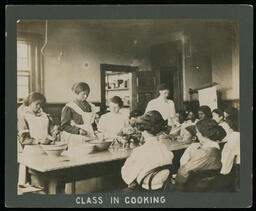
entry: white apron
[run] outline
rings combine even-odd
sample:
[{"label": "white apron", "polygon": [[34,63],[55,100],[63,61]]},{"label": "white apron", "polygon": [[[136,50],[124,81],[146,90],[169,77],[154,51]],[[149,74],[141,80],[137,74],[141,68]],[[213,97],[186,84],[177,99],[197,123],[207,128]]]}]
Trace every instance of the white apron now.
[{"label": "white apron", "polygon": [[[89,134],[87,135],[91,135],[94,133],[93,130],[92,124],[94,121],[96,112],[95,111],[95,107],[93,104],[89,104],[91,105],[92,112],[84,112],[76,103],[72,102],[71,102],[66,105],[67,106],[71,108],[77,113],[82,116],[83,122],[84,123],[80,125],[76,124],[72,119],[71,124],[73,126],[75,126],[84,130]],[[72,134],[65,131],[63,131],[62,136],[63,140],[68,142],[68,149],[67,154],[70,156],[81,156],[82,151],[80,146],[84,143],[85,145],[84,140],[86,140],[86,137],[81,135],[76,134]],[[81,194],[93,192],[99,190],[99,187],[102,180],[101,178],[91,178],[89,179],[75,182],[76,190],[76,194]],[[69,188],[71,184],[67,183],[65,188]]]},{"label": "white apron", "polygon": [[[93,133],[94,135],[92,124],[94,122],[95,116],[95,109],[94,105],[90,104],[92,109],[92,112],[84,112],[76,103],[72,102],[69,103],[65,105],[71,108],[77,113],[82,116],[83,122],[83,124],[76,124],[72,119],[71,121],[71,125],[82,129],[86,131],[90,137]],[[86,140],[86,137],[81,135],[76,134],[72,134],[65,131],[63,131],[61,138],[68,143],[68,154],[75,154],[74,150],[76,150],[79,145],[84,143],[83,142]]]},{"label": "white apron", "polygon": [[[30,137],[36,139],[44,139],[48,136],[49,120],[47,114],[43,113],[39,116],[35,116],[34,114],[26,112],[24,115],[29,127],[29,129]],[[38,154],[43,154],[45,153],[41,147],[40,145],[25,145],[22,154],[23,159],[33,159],[33,157],[40,155]],[[18,184],[21,185],[26,183],[26,166],[20,163],[19,168],[19,173]]]}]

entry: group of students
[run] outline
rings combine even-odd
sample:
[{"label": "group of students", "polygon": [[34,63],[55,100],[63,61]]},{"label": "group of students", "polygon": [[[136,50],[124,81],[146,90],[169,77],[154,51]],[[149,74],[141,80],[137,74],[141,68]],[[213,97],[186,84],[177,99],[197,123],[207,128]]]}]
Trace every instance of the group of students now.
[{"label": "group of students", "polygon": [[[99,131],[103,133],[106,139],[112,139],[120,134],[126,128],[131,127],[135,127],[142,133],[144,144],[134,149],[121,170],[122,179],[130,186],[138,184],[147,172],[156,167],[168,164],[172,165],[174,154],[166,148],[163,143],[159,141],[159,134],[168,131],[173,131],[177,124],[177,120],[175,123],[175,107],[173,101],[167,99],[169,91],[166,85],[161,85],[159,91],[160,96],[149,103],[144,114],[139,111],[133,111],[130,115],[130,119],[120,112],[123,103],[120,97],[116,96],[112,97],[109,102],[110,112],[103,114],[96,122],[97,116],[95,106],[87,101],[87,99],[90,93],[90,89],[87,83],[81,82],[73,85],[72,90],[74,94],[74,99],[65,105],[62,111],[60,126],[53,124],[50,115],[45,113],[43,109],[46,99],[42,94],[35,92],[30,94],[24,101],[23,105],[18,108],[18,141],[21,153],[42,153],[39,144],[48,144],[53,141],[62,140],[66,141],[70,152],[77,146],[85,142],[90,137],[95,137],[95,127]],[[176,180],[176,184],[185,184],[190,172],[196,170],[221,169],[221,174],[229,174],[234,163],[240,164],[240,135],[238,131],[237,121],[237,116],[233,113],[223,112],[219,109],[215,110],[211,113],[207,106],[201,106],[198,111],[199,120],[196,118],[196,114],[192,112],[188,113],[187,120],[183,122],[179,121],[181,128],[179,134],[185,138],[187,131],[199,140],[197,143],[192,143],[185,151],[180,161],[180,167],[177,173]],[[158,180],[154,180],[153,189],[158,189],[162,184],[167,175],[162,175]],[[21,172],[25,172],[25,166],[20,165],[19,184],[24,184],[27,180]],[[227,141],[221,153],[219,145],[216,141],[224,140],[224,137]],[[35,178],[35,185],[31,179],[32,186],[41,186]],[[162,105],[164,109],[158,109]],[[187,129],[192,125],[192,129]],[[147,184],[143,184],[146,189]]]},{"label": "group of students", "polygon": [[[181,141],[191,144],[184,152],[179,161],[180,165],[172,180],[169,190],[188,191],[212,190],[233,191],[238,190],[239,178],[240,154],[240,136],[238,120],[238,112],[235,108],[229,107],[223,111],[219,108],[212,111],[208,106],[204,105],[199,107],[197,111],[188,111],[178,112],[176,116],[172,118],[172,129],[168,130],[169,124],[163,117],[157,108],[148,111],[137,119],[136,123],[137,127],[142,133],[145,140],[145,144],[135,149],[125,163],[121,171],[123,180],[127,183],[130,189],[136,189],[141,182],[143,188],[148,189],[147,181],[141,181],[149,171],[155,168],[169,164],[170,166],[173,165],[173,160],[174,156],[173,152],[169,151],[161,141],[161,135],[163,131],[181,137]],[[156,189],[160,188],[168,177],[168,171],[152,181],[152,189]],[[211,179],[215,178],[214,183],[217,187],[211,187],[203,186],[203,181],[209,179],[209,184],[213,184]],[[203,172],[206,176],[202,181],[199,175],[193,178],[196,172]],[[207,172],[214,172],[214,178],[212,173],[207,176]],[[223,150],[219,145],[224,144]]]}]

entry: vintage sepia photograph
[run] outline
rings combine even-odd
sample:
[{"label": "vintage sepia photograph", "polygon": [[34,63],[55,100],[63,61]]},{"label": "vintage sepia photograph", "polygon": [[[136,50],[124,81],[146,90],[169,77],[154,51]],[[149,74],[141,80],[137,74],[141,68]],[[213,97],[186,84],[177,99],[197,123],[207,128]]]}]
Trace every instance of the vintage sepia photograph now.
[{"label": "vintage sepia photograph", "polygon": [[7,6],[6,27],[6,58],[5,134],[5,203],[7,207],[38,207],[121,208],[125,207],[140,208],[223,208],[248,207],[252,206],[252,97],[253,44],[252,9],[249,5],[200,5],[151,5],[73,6],[69,5],[21,6]]},{"label": "vintage sepia photograph", "polygon": [[135,191],[224,192],[239,192],[240,164],[239,99],[239,60],[238,25],[236,20],[172,19],[120,19],[116,20],[102,19],[92,20],[18,20],[17,25],[17,102],[18,106],[17,117],[18,141],[18,175],[17,188],[18,194],[84,194],[94,192],[120,191],[125,193]]}]

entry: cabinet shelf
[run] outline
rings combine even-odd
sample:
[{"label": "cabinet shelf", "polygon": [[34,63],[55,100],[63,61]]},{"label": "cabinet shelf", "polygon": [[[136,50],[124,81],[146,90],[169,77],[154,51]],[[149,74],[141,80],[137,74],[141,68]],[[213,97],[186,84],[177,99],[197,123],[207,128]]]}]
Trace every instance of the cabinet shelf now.
[{"label": "cabinet shelf", "polygon": [[104,89],[107,91],[116,91],[129,90],[129,88],[116,88],[112,89]]}]

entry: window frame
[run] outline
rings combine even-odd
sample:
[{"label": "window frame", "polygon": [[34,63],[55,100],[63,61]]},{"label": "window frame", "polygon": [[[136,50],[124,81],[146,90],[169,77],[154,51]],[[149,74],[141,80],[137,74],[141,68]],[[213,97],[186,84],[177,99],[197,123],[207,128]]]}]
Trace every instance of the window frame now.
[{"label": "window frame", "polygon": [[[18,81],[18,76],[25,72],[29,72],[29,79],[28,77],[29,83],[29,88],[28,86],[29,93],[32,92],[39,92],[43,94],[44,94],[44,81],[43,60],[43,55],[41,55],[40,49],[42,48],[43,44],[43,35],[34,33],[24,32],[18,31],[17,34],[16,43],[18,46],[18,42],[22,42],[27,43],[30,45],[29,54],[29,60],[30,58],[29,64],[30,70],[18,70],[18,64],[17,67],[17,79]],[[17,100],[19,104],[19,101],[18,97],[17,95]],[[18,56],[17,59],[18,61]],[[18,62],[17,60],[16,63]]]}]

